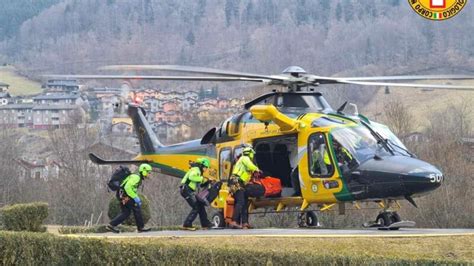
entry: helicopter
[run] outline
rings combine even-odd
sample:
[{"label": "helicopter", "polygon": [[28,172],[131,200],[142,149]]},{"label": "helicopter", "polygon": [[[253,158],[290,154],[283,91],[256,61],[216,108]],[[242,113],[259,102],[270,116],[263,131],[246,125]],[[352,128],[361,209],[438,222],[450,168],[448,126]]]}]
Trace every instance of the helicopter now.
[{"label": "helicopter", "polygon": [[[100,68],[107,71],[170,71],[188,74],[175,76],[128,75],[53,75],[57,77],[72,77],[80,79],[170,80],[187,81],[258,82],[283,88],[262,95],[246,103],[243,111],[228,118],[218,126],[211,129],[200,139],[165,146],[158,140],[146,118],[144,109],[139,103],[129,102],[127,111],[131,119],[140,144],[140,153],[132,160],[107,160],[90,153],[89,158],[96,164],[138,164],[146,162],[166,175],[182,178],[189,168],[189,163],[200,157],[207,157],[212,163],[205,176],[209,179],[220,180],[223,184],[218,196],[211,204],[215,211],[211,219],[216,227],[225,227],[229,221],[227,217],[229,191],[226,184],[231,175],[233,164],[246,145],[251,144],[256,151],[255,162],[263,172],[280,179],[283,188],[280,197],[250,198],[250,215],[262,209],[267,213],[297,212],[299,226],[318,226],[317,212],[327,211],[338,205],[340,214],[345,214],[346,204],[351,204],[358,210],[361,202],[376,202],[381,209],[374,221],[368,222],[363,226],[394,230],[416,226],[414,222],[401,220],[397,212],[400,207],[399,200],[406,200],[417,208],[415,198],[435,190],[441,186],[444,180],[443,173],[434,166],[417,158],[387,126],[376,122],[358,113],[349,114],[344,111],[347,103],[336,109],[332,108],[320,92],[314,89],[321,85],[340,84],[350,84],[366,86],[388,86],[456,90],[474,90],[474,86],[409,83],[405,81],[432,80],[466,80],[474,77],[466,75],[436,75],[357,77],[327,77],[308,74],[302,67],[292,66],[285,69],[282,74],[264,75],[198,67],[169,65],[114,65]],[[342,149],[350,156],[341,156]]]}]

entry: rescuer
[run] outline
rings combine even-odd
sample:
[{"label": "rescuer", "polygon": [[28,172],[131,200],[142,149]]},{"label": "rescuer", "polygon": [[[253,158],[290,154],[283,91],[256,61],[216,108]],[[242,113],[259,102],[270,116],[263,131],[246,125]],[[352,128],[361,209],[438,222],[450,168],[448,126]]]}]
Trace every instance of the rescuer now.
[{"label": "rescuer", "polygon": [[120,201],[121,213],[114,218],[106,228],[108,230],[116,233],[120,233],[116,226],[120,224],[128,218],[132,211],[133,212],[137,227],[139,233],[144,232],[150,231],[150,229],[144,227],[144,223],[142,215],[141,208],[142,202],[137,193],[138,188],[141,184],[144,179],[148,178],[152,170],[151,165],[145,163],[140,165],[138,170],[138,174],[131,174],[127,177],[123,181],[120,186],[121,187],[118,193],[118,196]]},{"label": "rescuer", "polygon": [[183,224],[183,229],[193,231],[197,229],[192,225],[198,214],[200,219],[201,226],[204,230],[213,227],[207,217],[207,214],[205,208],[205,204],[196,198],[196,193],[199,185],[207,182],[206,178],[203,177],[203,173],[210,167],[210,163],[209,159],[205,158],[200,158],[196,160],[196,162],[191,164],[191,167],[182,179],[180,187],[180,194],[186,201],[192,209],[186,218]]},{"label": "rescuer", "polygon": [[248,221],[248,210],[249,204],[248,199],[248,195],[246,194],[245,187],[250,180],[254,172],[260,171],[258,167],[253,163],[253,160],[255,153],[254,149],[249,145],[243,149],[241,158],[239,158],[234,167],[230,182],[230,190],[234,197],[235,201],[235,205],[232,220],[229,224],[230,227],[236,229],[240,229],[244,228],[247,229],[251,228]]}]

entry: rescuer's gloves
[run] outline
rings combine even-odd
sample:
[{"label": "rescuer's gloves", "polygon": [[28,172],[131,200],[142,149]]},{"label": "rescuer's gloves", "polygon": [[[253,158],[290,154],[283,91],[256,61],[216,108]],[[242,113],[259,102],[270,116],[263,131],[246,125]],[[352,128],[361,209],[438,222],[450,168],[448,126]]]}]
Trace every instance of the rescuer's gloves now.
[{"label": "rescuer's gloves", "polygon": [[137,197],[133,199],[139,208],[140,206],[141,208],[142,203],[141,199],[138,197]]}]

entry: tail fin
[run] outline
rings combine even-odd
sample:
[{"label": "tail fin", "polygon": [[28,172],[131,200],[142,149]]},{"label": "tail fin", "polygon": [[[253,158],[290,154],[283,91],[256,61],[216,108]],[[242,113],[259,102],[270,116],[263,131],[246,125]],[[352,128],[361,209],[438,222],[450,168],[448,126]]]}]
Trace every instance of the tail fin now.
[{"label": "tail fin", "polygon": [[128,114],[133,122],[134,129],[136,133],[139,140],[141,152],[143,154],[156,153],[159,148],[163,146],[157,138],[155,134],[152,130],[150,125],[146,119],[145,112],[142,108],[135,104],[128,104]]}]

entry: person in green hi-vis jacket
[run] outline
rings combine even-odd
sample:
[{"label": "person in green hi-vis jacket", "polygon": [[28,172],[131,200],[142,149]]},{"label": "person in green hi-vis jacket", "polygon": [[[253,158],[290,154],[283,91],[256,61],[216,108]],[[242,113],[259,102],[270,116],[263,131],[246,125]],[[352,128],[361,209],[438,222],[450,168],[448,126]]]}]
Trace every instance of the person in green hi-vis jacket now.
[{"label": "person in green hi-vis jacket", "polygon": [[210,163],[209,159],[205,158],[198,158],[195,163],[192,164],[190,170],[186,173],[181,182],[180,189],[180,194],[186,201],[192,209],[186,218],[183,224],[183,230],[191,230],[193,231],[197,229],[192,225],[198,214],[199,216],[202,229],[208,229],[212,227],[212,225],[208,219],[204,204],[196,199],[196,193],[199,185],[207,182],[207,180],[203,177],[203,173],[210,167]]},{"label": "person in green hi-vis jacket", "polygon": [[142,202],[137,193],[138,188],[141,184],[143,180],[148,177],[152,170],[151,165],[145,163],[140,165],[138,170],[138,174],[131,174],[127,177],[124,180],[120,185],[121,187],[119,191],[121,213],[114,218],[106,228],[108,230],[116,233],[120,232],[117,226],[123,222],[130,216],[131,212],[133,212],[137,227],[138,232],[146,232],[151,230],[144,227],[144,223],[142,215],[141,208]]}]

